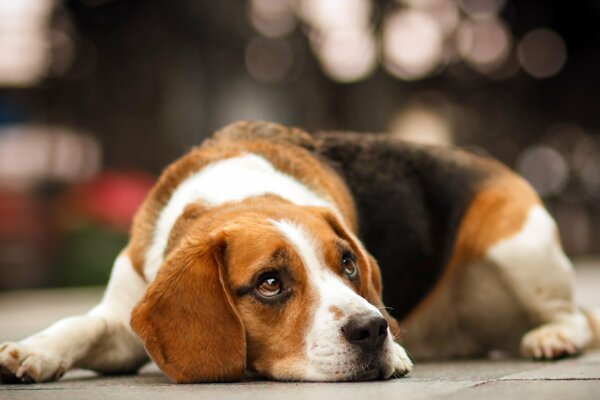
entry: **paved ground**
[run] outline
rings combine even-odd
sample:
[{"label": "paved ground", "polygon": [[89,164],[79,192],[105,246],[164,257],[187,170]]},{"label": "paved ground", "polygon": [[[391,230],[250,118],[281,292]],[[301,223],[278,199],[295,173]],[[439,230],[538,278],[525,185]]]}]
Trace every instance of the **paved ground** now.
[{"label": "paved ground", "polygon": [[[32,399],[36,398],[64,400],[75,399],[178,399],[280,399],[338,398],[346,400],[370,398],[427,399],[497,399],[542,398],[575,400],[580,399],[600,399],[600,351],[593,351],[577,359],[538,363],[506,359],[419,363],[407,377],[393,381],[358,383],[283,383],[263,381],[244,382],[233,384],[173,385],[152,365],[145,367],[138,376],[122,377],[100,377],[85,371],[71,371],[59,383],[28,385],[0,385],[0,399]],[[43,327],[61,317],[86,311],[102,296],[100,288],[0,293],[0,341],[18,339]],[[600,306],[600,260],[578,261],[578,295],[582,304]]]}]

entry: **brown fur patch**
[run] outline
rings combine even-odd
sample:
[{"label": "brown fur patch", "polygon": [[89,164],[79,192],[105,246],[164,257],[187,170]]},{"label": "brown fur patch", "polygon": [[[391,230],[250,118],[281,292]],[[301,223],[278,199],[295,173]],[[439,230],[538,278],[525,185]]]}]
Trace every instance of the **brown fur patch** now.
[{"label": "brown fur patch", "polygon": [[[352,232],[357,230],[357,222],[353,200],[344,183],[335,172],[312,155],[305,149],[287,142],[276,143],[266,139],[245,139],[244,123],[238,123],[238,127],[224,128],[221,132],[229,130],[230,134],[218,134],[212,139],[207,141],[168,167],[163,173],[134,218],[128,254],[136,271],[143,276],[145,254],[151,244],[157,219],[173,193],[182,181],[208,164],[221,160],[238,156],[245,153],[253,153],[265,158],[278,170],[293,177],[336,205]],[[262,132],[268,132],[268,128],[264,128]],[[234,135],[230,132],[240,133]],[[253,137],[250,132],[249,137]]]},{"label": "brown fur patch", "polygon": [[344,314],[342,310],[337,307],[333,305],[331,305],[328,309],[333,315],[333,319],[337,321],[344,317]]},{"label": "brown fur patch", "polygon": [[450,285],[454,276],[463,267],[475,261],[483,258],[490,247],[502,240],[517,234],[522,228],[532,207],[541,204],[541,200],[529,184],[523,179],[505,167],[496,162],[486,161],[484,167],[493,169],[489,179],[482,186],[473,198],[462,219],[457,233],[452,255],[441,278],[424,299],[407,317],[405,321],[415,318],[425,310],[442,291],[444,287]]},{"label": "brown fur patch", "polygon": [[223,235],[212,236],[196,232],[196,237],[187,237],[187,242],[181,246],[167,259],[141,300],[132,311],[131,326],[143,341],[147,351],[163,372],[177,383],[239,380],[244,374],[246,362],[245,330],[230,295],[223,274]]},{"label": "brown fur patch", "polygon": [[19,354],[17,350],[16,349],[9,352],[9,354],[13,359],[17,359],[19,358]]}]

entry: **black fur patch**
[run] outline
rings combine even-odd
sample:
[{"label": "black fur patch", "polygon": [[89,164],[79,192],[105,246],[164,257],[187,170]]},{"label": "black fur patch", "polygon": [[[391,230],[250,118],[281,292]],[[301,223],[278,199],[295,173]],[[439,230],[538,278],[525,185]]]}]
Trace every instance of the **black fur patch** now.
[{"label": "black fur patch", "polygon": [[319,133],[315,136],[319,143],[313,151],[337,170],[346,181],[354,197],[358,211],[360,231],[359,236],[379,263],[382,275],[384,304],[392,309],[391,314],[399,319],[405,317],[427,294],[442,275],[450,258],[459,224],[466,209],[481,183],[490,173],[474,166],[477,156],[455,149],[413,144],[386,136],[348,133]]}]

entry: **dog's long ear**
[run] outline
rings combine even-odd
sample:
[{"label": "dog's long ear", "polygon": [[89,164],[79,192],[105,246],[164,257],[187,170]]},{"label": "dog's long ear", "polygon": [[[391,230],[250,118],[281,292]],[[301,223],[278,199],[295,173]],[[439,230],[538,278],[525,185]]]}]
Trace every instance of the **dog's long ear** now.
[{"label": "dog's long ear", "polygon": [[225,235],[216,235],[211,237],[195,238],[194,243],[183,244],[167,258],[158,273],[156,278],[149,286],[141,300],[132,311],[131,326],[143,341],[148,353],[166,375],[177,383],[183,383],[238,380],[244,375],[246,359],[245,329],[230,296],[224,279],[223,258],[225,243]]}]

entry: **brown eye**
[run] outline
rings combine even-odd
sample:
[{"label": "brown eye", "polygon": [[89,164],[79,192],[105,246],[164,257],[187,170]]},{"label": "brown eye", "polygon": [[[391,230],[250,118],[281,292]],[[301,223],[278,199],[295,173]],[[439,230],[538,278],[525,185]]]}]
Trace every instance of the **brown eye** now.
[{"label": "brown eye", "polygon": [[258,286],[257,289],[261,296],[269,298],[277,296],[282,293],[283,287],[282,283],[280,279],[275,277],[268,277],[261,282]]},{"label": "brown eye", "polygon": [[350,279],[352,279],[356,277],[358,272],[358,269],[355,261],[355,257],[353,254],[349,253],[345,253],[342,257],[343,272],[346,277]]}]

